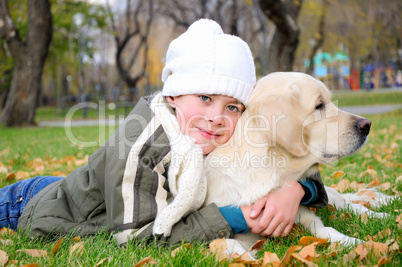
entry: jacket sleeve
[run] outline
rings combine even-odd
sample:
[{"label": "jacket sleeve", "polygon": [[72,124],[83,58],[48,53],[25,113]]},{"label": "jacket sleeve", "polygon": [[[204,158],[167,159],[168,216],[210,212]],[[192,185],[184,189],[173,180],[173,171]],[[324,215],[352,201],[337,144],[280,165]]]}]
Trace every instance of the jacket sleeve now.
[{"label": "jacket sleeve", "polygon": [[[181,242],[192,242],[197,241],[204,242],[208,242],[218,238],[232,238],[233,234],[232,229],[221,213],[216,205],[213,203],[189,214],[173,226],[171,235],[167,237],[161,236],[152,236],[152,223],[143,229],[133,234],[133,238],[139,240],[154,241],[168,245],[175,245]],[[124,242],[119,245],[125,245]]]}]

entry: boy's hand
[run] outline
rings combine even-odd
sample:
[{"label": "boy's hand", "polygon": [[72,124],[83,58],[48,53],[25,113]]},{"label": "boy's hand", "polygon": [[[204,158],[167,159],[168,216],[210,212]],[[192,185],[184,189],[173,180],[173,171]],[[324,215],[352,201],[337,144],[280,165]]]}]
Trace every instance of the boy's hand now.
[{"label": "boy's hand", "polygon": [[251,232],[264,236],[284,236],[290,233],[290,231],[294,224],[300,202],[304,195],[304,190],[298,182],[295,182],[286,187],[282,188],[270,193],[256,202],[251,206],[242,206],[241,209],[242,210],[246,221],[251,231]]}]

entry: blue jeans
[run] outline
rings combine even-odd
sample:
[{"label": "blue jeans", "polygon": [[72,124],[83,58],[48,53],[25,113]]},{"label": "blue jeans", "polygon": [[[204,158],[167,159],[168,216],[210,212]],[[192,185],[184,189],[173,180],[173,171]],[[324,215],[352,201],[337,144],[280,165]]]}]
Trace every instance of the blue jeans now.
[{"label": "blue jeans", "polygon": [[18,220],[22,213],[27,203],[41,190],[48,185],[52,183],[60,180],[65,178],[60,177],[46,176],[41,176],[32,178],[21,180],[15,183],[0,189],[0,228],[7,227],[16,230],[18,224]]}]

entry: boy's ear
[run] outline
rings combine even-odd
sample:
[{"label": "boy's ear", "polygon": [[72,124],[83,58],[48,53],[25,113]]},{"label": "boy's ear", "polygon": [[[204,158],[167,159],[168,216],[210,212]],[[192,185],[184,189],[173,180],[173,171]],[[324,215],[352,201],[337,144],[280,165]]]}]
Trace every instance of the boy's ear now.
[{"label": "boy's ear", "polygon": [[166,99],[167,101],[173,109],[175,108],[174,97],[170,96],[166,96]]}]

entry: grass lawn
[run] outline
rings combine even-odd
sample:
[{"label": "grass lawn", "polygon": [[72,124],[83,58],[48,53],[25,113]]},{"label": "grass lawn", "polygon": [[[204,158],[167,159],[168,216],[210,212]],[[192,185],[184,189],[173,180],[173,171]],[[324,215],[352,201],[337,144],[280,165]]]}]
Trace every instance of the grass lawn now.
[{"label": "grass lawn", "polygon": [[[181,250],[172,255],[173,248],[166,248],[150,244],[130,243],[126,249],[120,249],[108,233],[90,237],[83,237],[78,240],[70,236],[55,240],[33,240],[20,233],[10,233],[3,230],[0,234],[0,267],[8,259],[10,264],[21,265],[33,263],[42,266],[131,266],[150,255],[158,266],[226,266],[230,263],[216,262],[214,256],[209,251],[207,244],[194,244],[190,246],[183,246]],[[98,129],[98,127],[73,127],[71,135],[67,137],[64,128],[33,128],[9,129],[0,127],[0,188],[17,180],[40,175],[55,175],[64,176],[86,162],[87,158],[104,140],[104,136],[109,136],[115,128]],[[367,116],[373,123],[368,144],[354,155],[329,166],[321,166],[321,173],[325,184],[351,193],[356,183],[375,184],[379,186],[379,190],[391,195],[402,191],[402,181],[396,182],[397,177],[401,177],[402,117],[402,109],[388,114]],[[335,252],[330,244],[323,244],[316,247],[316,263],[320,266],[344,266],[377,265],[389,261],[388,266],[402,266],[402,229],[402,223],[397,224],[397,218],[402,219],[402,201],[401,197],[378,210],[390,214],[389,218],[367,220],[346,210],[338,211],[329,208],[318,211],[325,224],[351,236],[384,244],[388,251],[383,258],[375,254],[381,250],[377,247],[368,253],[357,250],[353,252],[353,247],[340,247]],[[265,250],[275,253],[282,259],[290,247],[296,245],[299,239],[309,233],[298,232],[289,237],[268,239],[258,254],[262,258]],[[293,259],[292,263],[303,265]]]},{"label": "grass lawn", "polygon": [[402,90],[383,89],[379,90],[371,90],[349,91],[332,91],[333,95],[333,100],[338,102],[338,106],[349,106],[372,105],[395,104],[401,104],[402,100]]}]

